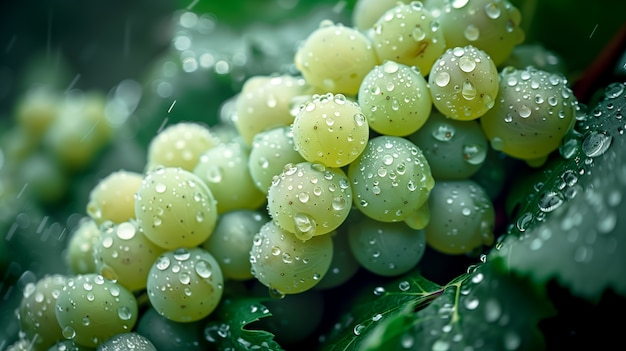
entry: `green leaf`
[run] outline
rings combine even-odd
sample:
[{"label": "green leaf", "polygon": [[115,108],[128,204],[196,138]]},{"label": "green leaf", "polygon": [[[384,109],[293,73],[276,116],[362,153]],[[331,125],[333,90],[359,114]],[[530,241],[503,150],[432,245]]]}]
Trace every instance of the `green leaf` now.
[{"label": "green leaf", "polygon": [[274,340],[274,335],[266,331],[249,329],[246,328],[249,324],[263,318],[271,315],[270,311],[263,305],[263,301],[267,300],[268,297],[242,297],[225,298],[212,315],[211,320],[207,325],[205,329],[205,336],[214,347],[219,350],[245,351],[250,350],[266,350],[279,351],[284,349]]},{"label": "green leaf", "polygon": [[[622,255],[626,247],[626,222],[622,214],[626,213],[626,202],[621,199],[626,190],[626,160],[623,112],[626,106],[626,83],[614,83],[607,88],[604,99],[583,118],[578,123],[573,134],[565,142],[564,157],[558,158],[548,167],[542,171],[545,176],[540,185],[535,183],[534,188],[539,190],[528,194],[512,231],[520,235],[508,235],[489,255],[507,269],[532,277],[538,283],[545,283],[553,277],[570,289],[573,295],[591,300],[598,300],[607,289],[613,289],[622,296],[626,296],[626,281],[623,276],[626,271],[626,256]],[[550,208],[543,206],[549,202],[556,205]],[[552,201],[547,201],[548,196],[552,196]]]}]

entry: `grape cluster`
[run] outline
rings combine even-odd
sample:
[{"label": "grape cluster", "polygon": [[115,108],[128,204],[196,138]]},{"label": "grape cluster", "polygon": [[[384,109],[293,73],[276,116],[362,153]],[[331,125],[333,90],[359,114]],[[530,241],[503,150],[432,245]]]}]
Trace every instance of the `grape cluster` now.
[{"label": "grape cluster", "polygon": [[[84,218],[72,234],[65,256],[71,275],[46,277],[29,286],[18,312],[24,334],[36,350],[43,350],[67,338],[77,347],[113,349],[125,343],[137,349],[153,350],[150,340],[133,332],[158,319],[194,326],[209,317],[236,282],[255,281],[276,296],[295,295],[343,285],[361,268],[379,276],[399,276],[417,267],[427,247],[449,255],[474,254],[494,242],[495,214],[491,196],[472,177],[483,167],[489,151],[498,151],[534,166],[542,163],[573,125],[576,103],[564,77],[540,68],[503,66],[523,39],[520,12],[506,0],[467,0],[411,2],[361,0],[356,2],[352,26],[325,20],[294,51],[293,63],[298,73],[250,77],[222,112],[228,116],[214,126],[190,121],[177,122],[161,129],[149,145],[144,172],[134,173],[120,169],[102,178],[91,190]],[[46,126],[50,117],[40,112],[24,111],[23,125],[34,132]],[[63,140],[52,140],[63,156]],[[139,305],[147,306],[147,312],[140,313]]]}]

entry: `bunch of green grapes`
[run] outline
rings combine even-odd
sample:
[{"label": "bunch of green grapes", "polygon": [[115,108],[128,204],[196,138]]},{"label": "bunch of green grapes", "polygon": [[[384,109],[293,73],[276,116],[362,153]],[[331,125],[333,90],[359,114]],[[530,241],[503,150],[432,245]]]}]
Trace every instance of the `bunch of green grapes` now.
[{"label": "bunch of green grapes", "polygon": [[[325,20],[293,50],[294,71],[248,77],[240,92],[225,103],[216,125],[180,121],[162,127],[149,143],[143,172],[114,171],[95,182],[86,202],[84,217],[69,238],[65,256],[70,275],[43,279],[29,287],[20,309],[24,338],[46,346],[70,341],[75,346],[107,350],[119,343],[131,343],[137,349],[193,349],[201,350],[216,331],[207,321],[225,300],[224,296],[250,282],[275,296],[314,294],[347,284],[360,268],[374,275],[389,277],[410,272],[420,263],[427,247],[448,255],[473,255],[493,243],[495,215],[493,202],[481,185],[471,179],[486,164],[488,151],[495,151],[535,164],[546,158],[570,129],[577,104],[563,76],[531,67],[518,69],[501,67],[522,40],[519,11],[506,0],[471,0],[408,2],[360,0],[355,4],[354,26]],[[290,321],[295,317],[280,313],[281,302],[267,304],[277,312],[275,321]],[[289,343],[303,336],[294,332],[279,337]],[[279,328],[269,320],[265,326],[280,335]],[[43,331],[38,325],[49,322],[54,326]],[[190,334],[190,344],[176,336]]]}]

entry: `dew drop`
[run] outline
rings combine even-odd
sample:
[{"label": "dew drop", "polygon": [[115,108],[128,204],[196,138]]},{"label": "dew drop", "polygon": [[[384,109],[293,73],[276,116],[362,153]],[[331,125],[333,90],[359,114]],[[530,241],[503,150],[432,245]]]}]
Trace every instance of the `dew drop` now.
[{"label": "dew drop", "polygon": [[165,192],[167,190],[167,186],[165,184],[161,183],[157,183],[155,186],[155,190],[156,192],[161,194]]},{"label": "dew drop", "polygon": [[475,25],[471,24],[465,28],[464,33],[465,38],[470,41],[477,41],[480,35],[480,30]]},{"label": "dew drop", "polygon": [[204,260],[200,260],[196,263],[195,267],[195,271],[201,278],[206,279],[210,278],[213,272],[212,271],[212,265],[208,262]]},{"label": "dew drop", "polygon": [[437,74],[435,78],[435,84],[440,87],[444,87],[448,85],[450,81],[451,78],[449,73],[444,71],[438,73]]},{"label": "dew drop", "polygon": [[62,333],[63,337],[67,339],[74,339],[76,336],[76,332],[74,328],[68,325],[63,328]]},{"label": "dew drop", "polygon": [[124,240],[128,240],[132,239],[135,235],[136,231],[136,227],[131,223],[127,222],[123,222],[118,225],[117,234],[119,238]]},{"label": "dew drop", "polygon": [[156,264],[157,269],[161,270],[161,271],[165,270],[169,267],[171,262],[170,261],[169,257],[165,256],[162,256],[157,259]]},{"label": "dew drop", "polygon": [[589,157],[596,157],[601,155],[608,149],[610,145],[612,140],[612,136],[599,132],[592,131],[585,138],[582,143],[582,151]]},{"label": "dew drop", "polygon": [[185,261],[190,258],[191,254],[189,250],[185,248],[177,248],[173,253],[175,259],[179,261]]},{"label": "dew drop", "polygon": [[133,315],[132,314],[131,310],[126,306],[122,306],[117,309],[118,317],[122,320],[126,321],[131,319]]}]

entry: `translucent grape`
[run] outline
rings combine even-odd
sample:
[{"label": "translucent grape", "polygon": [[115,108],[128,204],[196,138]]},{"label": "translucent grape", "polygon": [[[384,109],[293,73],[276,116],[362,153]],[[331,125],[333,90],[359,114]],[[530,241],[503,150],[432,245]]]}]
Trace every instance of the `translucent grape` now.
[{"label": "translucent grape", "polygon": [[307,83],[323,91],[348,95],[356,95],[363,77],[379,62],[369,38],[356,29],[345,26],[340,23],[334,23],[328,20],[323,20],[317,29],[312,32],[297,49],[294,60],[296,68],[301,72]]},{"label": "translucent grape", "polygon": [[308,290],[315,286],[327,273],[333,254],[333,244],[331,235],[316,236],[304,241],[299,239],[293,234],[279,228],[274,221],[270,220],[262,226],[259,232],[253,239],[253,245],[250,252],[250,260],[252,267],[252,271],[257,280],[266,286],[283,294],[297,294]]},{"label": "translucent grape", "polygon": [[86,209],[89,216],[99,225],[106,221],[110,221],[114,223],[121,223],[135,217],[134,207],[135,201],[134,194],[139,188],[143,179],[143,175],[139,173],[123,170],[119,170],[109,174],[98,182],[89,195],[89,201]]},{"label": "translucent grape", "polygon": [[564,76],[539,70],[531,66],[523,69],[516,69],[510,66],[500,71],[500,92],[495,102],[495,106],[481,118],[481,125],[493,148],[513,157],[529,161],[534,164],[541,164],[549,154],[558,148],[562,139],[575,123],[575,114],[577,102]]},{"label": "translucent grape", "polygon": [[468,254],[481,249],[483,245],[492,245],[494,238],[493,230],[495,223],[495,211],[492,203],[484,189],[478,184],[471,180],[452,180],[448,181],[438,181],[431,192],[428,205],[436,216],[432,216],[430,221],[424,229],[428,245],[440,252],[452,255]]},{"label": "translucent grape", "polygon": [[192,173],[181,168],[167,167],[157,169],[145,175],[141,185],[136,194],[135,209],[136,219],[147,238],[159,246],[169,250],[181,247],[194,247],[202,243],[211,235],[217,220],[217,206],[216,201],[211,191],[199,177]]},{"label": "translucent grape", "polygon": [[252,178],[248,169],[249,159],[249,150],[239,143],[235,142],[219,144],[218,145],[204,152],[192,172],[207,185],[217,204],[217,209],[218,213],[223,213],[234,210],[245,209],[255,210],[266,201],[265,194],[257,188]]},{"label": "translucent grape", "polygon": [[208,349],[207,342],[204,337],[203,328],[207,321],[200,320],[193,322],[176,322],[165,317],[160,314],[152,307],[148,306],[146,310],[141,315],[136,328],[137,333],[149,339],[154,346],[159,350],[173,350],[202,351]]},{"label": "translucent grape", "polygon": [[489,149],[489,143],[480,125],[477,120],[466,121],[454,120],[446,117],[437,111],[433,111],[426,123],[421,129],[407,137],[421,149],[429,164],[432,175],[436,180],[451,179],[466,179],[474,175],[485,163]]},{"label": "translucent grape", "polygon": [[293,101],[298,96],[310,94],[311,89],[302,77],[285,75],[269,76],[262,76],[258,75],[250,78],[245,82],[236,100],[234,123],[240,136],[247,145],[251,145],[256,134],[266,130],[278,127],[291,125],[294,117],[291,112]]},{"label": "translucent grape", "polygon": [[376,53],[380,61],[389,60],[409,66],[416,66],[423,76],[427,75],[436,59],[446,50],[446,44],[444,34],[439,28],[438,20],[418,0],[407,4],[399,2],[380,17],[368,33],[371,38]]},{"label": "translucent grape", "polygon": [[508,58],[515,46],[523,42],[525,35],[520,25],[522,19],[520,11],[508,0],[473,0],[462,2],[452,2],[445,5],[441,12],[439,19],[446,43],[449,48],[471,45],[486,52],[498,67]]},{"label": "translucent grape", "polygon": [[348,178],[342,169],[326,167],[318,163],[302,162],[297,164],[287,164],[281,174],[275,177],[268,193],[268,213],[280,228],[294,234],[301,240],[308,240],[315,236],[326,234],[331,232],[340,226],[349,214],[352,202],[352,191]]},{"label": "translucent grape", "polygon": [[[371,28],[382,15],[388,10],[394,7],[401,0],[356,0],[351,14],[354,27],[364,32]],[[406,3],[409,1],[401,1]]]},{"label": "translucent grape", "polygon": [[413,229],[421,229],[429,219],[425,207],[430,191],[434,187],[434,182],[428,162],[419,148],[407,139],[394,136],[378,136],[371,139],[362,155],[349,166],[348,173],[354,192],[354,203],[359,210],[369,217],[384,222],[391,222],[406,221]]},{"label": "translucent grape", "polygon": [[153,264],[150,270],[147,282],[147,295],[152,307],[160,314],[173,321],[180,322],[192,322],[205,318],[215,310],[222,297],[224,280],[222,272],[218,262],[209,252],[202,248],[196,247],[191,249],[181,248],[163,253]]},{"label": "translucent grape", "polygon": [[201,153],[219,144],[219,140],[211,131],[207,125],[193,121],[186,121],[176,123],[168,126],[161,130],[150,142],[148,146],[147,161],[145,168],[146,172],[154,170],[158,167],[178,167],[191,172],[197,163]]},{"label": "translucent grape", "polygon": [[380,134],[400,136],[406,136],[418,130],[427,120],[432,108],[432,102],[429,88],[426,80],[416,68],[390,61],[385,61],[382,65],[378,65],[366,75],[360,87],[358,98],[358,102],[368,120],[369,127]]},{"label": "translucent grape", "polygon": [[93,248],[93,255],[96,262],[96,272],[106,278],[117,282],[133,292],[145,289],[149,270],[156,258],[166,250],[158,246],[149,240],[144,234],[141,228],[137,227],[136,221],[132,220],[116,224],[105,222],[101,227],[101,233]]},{"label": "translucent grape", "polygon": [[65,253],[65,260],[71,273],[76,274],[96,273],[97,269],[93,252],[93,248],[99,240],[100,230],[98,226],[92,218],[86,216],[81,219],[76,227],[72,232],[68,241]]},{"label": "translucent grape", "polygon": [[485,52],[470,45],[463,47],[456,47],[448,50],[437,59],[430,72],[428,79],[433,102],[438,111],[450,118],[461,120],[470,120],[477,119],[493,107],[499,88],[498,71],[493,61]]},{"label": "translucent grape", "polygon": [[124,287],[97,274],[88,274],[69,277],[67,284],[62,289],[56,302],[55,314],[63,335],[67,339],[71,339],[77,344],[89,347],[96,347],[109,338],[117,334],[131,331],[135,326],[138,316],[138,306],[134,295]]},{"label": "translucent grape", "polygon": [[375,274],[382,276],[398,276],[408,272],[419,263],[425,251],[426,245],[425,235],[423,230],[412,229],[403,222],[390,223],[377,221],[366,216],[360,221],[353,223],[348,229],[350,250],[362,267]]},{"label": "translucent grape", "polygon": [[219,218],[213,233],[209,239],[201,246],[211,253],[220,265],[223,275],[225,279],[242,280],[247,280],[253,278],[249,258],[249,254],[252,244],[254,235],[258,233],[261,226],[267,222],[267,214],[259,211],[245,210],[236,210],[222,214]]},{"label": "translucent grape", "polygon": [[342,167],[348,164],[358,157],[365,147],[369,136],[369,128],[367,120],[358,104],[349,100],[342,94],[327,93],[322,95],[314,95],[312,99],[304,104],[296,116],[292,128],[295,148],[307,161],[321,163],[328,167]]},{"label": "translucent grape", "polygon": [[257,134],[254,139],[248,159],[248,169],[253,180],[258,189],[266,195],[274,177],[282,172],[284,166],[288,163],[298,163],[305,160],[299,152],[294,149],[293,135],[290,126],[284,126],[271,129]]}]

